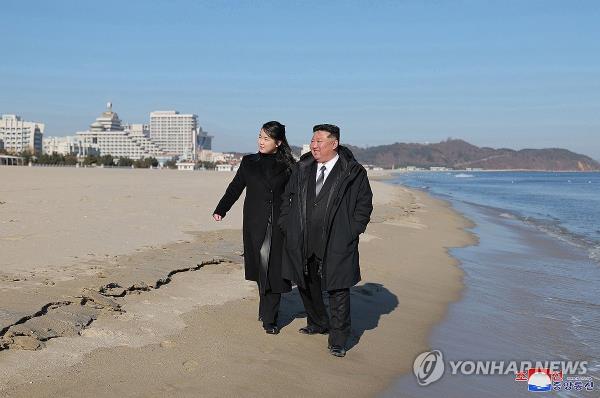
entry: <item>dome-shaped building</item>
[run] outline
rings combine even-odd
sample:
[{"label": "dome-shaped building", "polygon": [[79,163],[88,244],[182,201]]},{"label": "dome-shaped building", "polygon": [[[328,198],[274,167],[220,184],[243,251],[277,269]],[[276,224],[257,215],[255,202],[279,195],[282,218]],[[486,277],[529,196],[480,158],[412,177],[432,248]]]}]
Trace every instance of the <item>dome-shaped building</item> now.
[{"label": "dome-shaped building", "polygon": [[164,151],[154,142],[149,138],[147,130],[143,125],[134,125],[123,127],[117,113],[112,111],[112,103],[109,102],[106,109],[90,126],[89,130],[77,133],[84,144],[94,149],[101,155],[110,155],[116,158],[126,157],[135,160],[147,157],[165,157]]}]

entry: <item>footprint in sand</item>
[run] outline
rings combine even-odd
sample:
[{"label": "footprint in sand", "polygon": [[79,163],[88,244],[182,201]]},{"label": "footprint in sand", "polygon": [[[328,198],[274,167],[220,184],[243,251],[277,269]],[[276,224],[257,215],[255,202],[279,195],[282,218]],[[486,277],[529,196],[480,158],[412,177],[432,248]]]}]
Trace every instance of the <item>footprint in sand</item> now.
[{"label": "footprint in sand", "polygon": [[191,372],[195,371],[195,370],[199,365],[199,363],[197,361],[193,360],[188,360],[182,363],[183,366],[186,371]]},{"label": "footprint in sand", "polygon": [[169,340],[165,340],[160,343],[160,346],[163,348],[169,349],[175,347],[177,344],[173,341]]},{"label": "footprint in sand", "polygon": [[363,242],[368,242],[377,239],[381,239],[380,237],[375,235],[364,233],[360,236],[360,241]]},{"label": "footprint in sand", "polygon": [[163,385],[157,390],[160,392],[170,392],[179,391],[179,388],[176,386],[172,384],[168,384],[168,383]]},{"label": "footprint in sand", "polygon": [[262,346],[260,350],[263,353],[269,354],[273,352],[274,352],[275,348],[274,346],[270,345],[264,345],[266,346]]}]

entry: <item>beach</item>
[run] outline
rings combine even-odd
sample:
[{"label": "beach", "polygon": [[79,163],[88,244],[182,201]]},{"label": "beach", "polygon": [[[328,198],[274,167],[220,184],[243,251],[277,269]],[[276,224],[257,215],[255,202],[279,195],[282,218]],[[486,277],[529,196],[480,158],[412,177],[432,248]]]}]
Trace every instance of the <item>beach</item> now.
[{"label": "beach", "polygon": [[430,333],[445,318],[449,305],[461,298],[463,273],[448,249],[474,244],[477,240],[467,229],[474,226],[443,201],[413,189],[380,181],[382,175],[373,176],[374,210],[371,221],[360,241],[362,281],[351,291],[352,337],[347,357],[341,359],[329,355],[326,336],[303,336],[296,331],[306,323],[297,289],[283,297],[280,335],[266,335],[257,319],[258,295],[255,283],[244,280],[241,237],[242,197],[221,223],[212,220],[212,211],[233,176],[233,172],[111,169],[0,167],[0,329],[2,337],[0,356],[0,395],[13,397],[148,396],[375,396],[386,390],[400,375],[412,372],[413,358],[429,348]]}]

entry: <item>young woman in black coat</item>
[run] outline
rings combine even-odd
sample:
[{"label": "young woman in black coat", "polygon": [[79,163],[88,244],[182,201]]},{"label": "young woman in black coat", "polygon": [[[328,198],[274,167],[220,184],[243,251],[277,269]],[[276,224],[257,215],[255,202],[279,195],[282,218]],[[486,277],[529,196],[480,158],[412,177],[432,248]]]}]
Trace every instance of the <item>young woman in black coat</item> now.
[{"label": "young woman in black coat", "polygon": [[285,135],[285,126],[275,120],[264,124],[259,132],[258,143],[259,153],[244,156],[236,174],[216,208],[213,215],[215,221],[220,221],[232,207],[245,188],[246,192],[243,211],[243,234],[245,273],[246,280],[257,281],[260,295],[259,308],[259,319],[262,320],[265,331],[270,334],[278,334],[277,317],[282,293],[290,291],[292,286],[288,280],[283,279],[281,265],[283,242],[281,230],[277,226],[281,204],[281,198],[290,175],[292,166],[295,161]]}]

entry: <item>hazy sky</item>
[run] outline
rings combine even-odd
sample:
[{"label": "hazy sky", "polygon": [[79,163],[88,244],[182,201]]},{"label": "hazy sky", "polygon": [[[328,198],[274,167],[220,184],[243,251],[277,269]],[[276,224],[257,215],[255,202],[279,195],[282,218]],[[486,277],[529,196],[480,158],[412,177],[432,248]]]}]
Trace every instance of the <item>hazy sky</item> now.
[{"label": "hazy sky", "polygon": [[600,1],[483,1],[364,1],[360,2],[250,1],[5,1],[0,7],[0,113],[16,113],[47,125],[46,135],[71,135],[88,127],[111,100],[122,121],[133,123],[148,122],[150,111],[171,109],[198,114],[201,125],[216,136],[213,146],[220,150],[254,151],[257,132],[263,122],[275,119],[287,124],[289,141],[298,145],[309,140],[313,124],[324,122],[340,124],[343,141],[363,146],[399,142],[436,142],[448,137],[461,138],[478,145],[516,148],[564,147],[600,159]]}]

